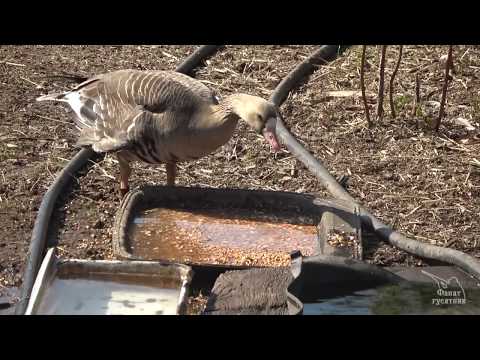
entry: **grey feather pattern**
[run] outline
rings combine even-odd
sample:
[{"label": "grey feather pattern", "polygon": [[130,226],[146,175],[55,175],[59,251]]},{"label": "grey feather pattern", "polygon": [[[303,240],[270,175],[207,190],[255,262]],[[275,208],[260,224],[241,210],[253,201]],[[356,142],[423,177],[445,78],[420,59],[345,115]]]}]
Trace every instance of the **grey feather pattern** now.
[{"label": "grey feather pattern", "polygon": [[45,100],[67,101],[77,115],[76,124],[80,129],[80,134],[77,144],[81,146],[91,146],[97,152],[107,152],[135,148],[137,153],[145,159],[156,163],[161,160],[156,153],[159,143],[167,141],[170,134],[191,118],[195,111],[205,104],[218,104],[217,99],[212,91],[202,83],[183,74],[167,71],[151,71],[122,70],[96,76],[80,84],[70,91],[63,94],[48,95],[41,98]]}]

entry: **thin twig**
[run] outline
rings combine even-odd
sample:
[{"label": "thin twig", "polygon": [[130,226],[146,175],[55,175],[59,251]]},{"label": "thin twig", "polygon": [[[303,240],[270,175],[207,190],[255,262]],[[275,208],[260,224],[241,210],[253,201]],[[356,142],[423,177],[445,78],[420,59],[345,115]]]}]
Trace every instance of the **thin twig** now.
[{"label": "thin twig", "polygon": [[392,118],[396,117],[395,109],[393,99],[394,85],[394,81],[400,65],[403,51],[403,45],[399,45],[399,52],[397,62],[393,72],[390,79],[389,95],[390,101],[390,105]]},{"label": "thin twig", "polygon": [[0,63],[8,65],[13,66],[25,67],[27,65],[17,63],[2,61],[0,61]]},{"label": "thin twig", "polygon": [[100,164],[91,160],[88,161],[91,163],[92,163],[94,168],[99,168],[102,172],[105,177],[115,180],[116,178],[113,176],[107,173],[107,172],[104,168],[100,166]]},{"label": "thin twig", "polygon": [[453,238],[446,242],[445,247],[447,247],[447,248],[451,246],[460,239],[456,238],[458,237],[453,237]]},{"label": "thin twig", "polygon": [[34,85],[38,88],[40,89],[44,89],[45,88],[41,85],[32,81],[29,79],[24,77],[20,77],[20,79],[21,79],[28,82],[33,85]]},{"label": "thin twig", "polygon": [[369,127],[373,126],[372,125],[370,117],[368,105],[366,95],[364,78],[365,64],[366,49],[366,45],[363,45],[362,48],[361,66],[360,73],[360,79],[362,95],[365,110],[365,114],[367,121]]},{"label": "thin twig", "polygon": [[414,209],[404,216],[406,218],[410,216],[415,213],[418,209],[420,209],[422,205],[420,205],[414,208]]},{"label": "thin twig", "polygon": [[32,111],[32,115],[43,119],[52,121],[69,125],[71,125],[71,123],[59,120],[53,118],[40,115],[37,113]]},{"label": "thin twig", "polygon": [[[419,105],[421,100],[420,95],[420,77],[419,72],[416,72],[415,75],[415,96],[412,110],[412,114],[411,116],[416,119],[417,114],[417,109]],[[418,126],[418,121],[416,120],[417,124],[417,128]]]},{"label": "thin twig", "polygon": [[475,158],[473,158],[469,164],[476,167],[480,167],[480,161]]},{"label": "thin twig", "polygon": [[443,87],[442,92],[442,97],[441,99],[439,115],[436,122],[435,127],[435,131],[437,131],[438,132],[440,124],[444,114],[444,110],[446,99],[448,85],[449,75],[450,68],[452,67],[452,57],[453,47],[451,44],[449,47],[447,60],[445,66],[445,75]]},{"label": "thin twig", "polygon": [[79,194],[78,195],[79,197],[89,201],[95,203],[96,201],[89,197]]},{"label": "thin twig", "polygon": [[383,110],[384,90],[384,82],[385,64],[386,52],[387,46],[382,44],[381,49],[380,63],[379,72],[379,83],[378,90],[377,107],[376,111],[377,115],[377,121],[381,121],[383,117],[384,109]]}]

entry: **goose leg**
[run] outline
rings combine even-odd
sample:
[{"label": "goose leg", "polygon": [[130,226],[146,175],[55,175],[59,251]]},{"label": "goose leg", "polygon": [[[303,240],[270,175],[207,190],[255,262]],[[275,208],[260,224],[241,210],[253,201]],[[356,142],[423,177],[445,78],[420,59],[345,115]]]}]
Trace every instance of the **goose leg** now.
[{"label": "goose leg", "polygon": [[117,154],[117,158],[119,162],[120,168],[120,193],[123,198],[129,190],[129,187],[128,180],[131,173],[131,168],[129,162],[125,160],[122,156]]},{"label": "goose leg", "polygon": [[171,162],[166,164],[167,176],[167,185],[170,186],[174,186],[175,184],[175,179],[177,171],[176,164],[175,162]]}]

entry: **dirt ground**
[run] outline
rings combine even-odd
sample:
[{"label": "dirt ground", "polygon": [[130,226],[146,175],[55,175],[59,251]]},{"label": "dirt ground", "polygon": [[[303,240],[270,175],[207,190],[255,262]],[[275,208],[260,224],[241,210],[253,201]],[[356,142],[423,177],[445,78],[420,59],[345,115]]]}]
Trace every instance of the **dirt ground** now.
[{"label": "dirt ground", "polygon": [[[350,193],[381,219],[407,235],[430,244],[455,248],[480,257],[479,235],[480,143],[480,46],[454,46],[455,69],[450,84],[445,118],[438,134],[431,133],[429,126],[440,100],[444,71],[438,59],[448,51],[444,46],[406,46],[396,81],[394,95],[398,116],[392,120],[387,96],[385,100],[385,118],[371,129],[367,127],[359,91],[360,47],[354,47],[333,63],[321,68],[311,79],[286,101],[282,108],[286,124],[302,143],[336,176],[349,175],[348,188]],[[0,81],[1,85],[0,122],[0,291],[20,285],[32,229],[41,199],[58,172],[75,153],[76,130],[71,120],[72,112],[60,104],[34,102],[39,95],[72,87],[75,82],[53,77],[63,71],[87,76],[123,68],[152,69],[173,69],[197,46],[0,46]],[[315,177],[303,168],[286,150],[276,155],[270,153],[264,140],[240,124],[232,140],[216,153],[195,162],[179,164],[178,185],[277,190],[312,193],[322,196],[328,196]],[[117,190],[118,165],[114,157],[107,156],[81,173],[74,183],[72,191],[63,196],[55,212],[60,255],[66,257],[101,259],[112,258],[111,241],[113,219],[120,200]],[[196,77],[215,89],[222,98],[235,91],[267,97],[283,77],[317,46],[229,46],[196,72]],[[420,260],[384,244],[369,254],[368,260],[379,265],[403,264],[409,266],[423,265]],[[132,175],[132,188],[145,184],[163,184],[167,180],[164,167],[154,168],[137,164]],[[368,47],[366,82],[373,119],[377,87],[378,48]],[[415,71],[419,72],[421,103],[415,117],[411,115],[415,93]],[[387,86],[395,64],[398,48],[393,46],[388,49]],[[466,127],[460,120],[471,123]]]}]

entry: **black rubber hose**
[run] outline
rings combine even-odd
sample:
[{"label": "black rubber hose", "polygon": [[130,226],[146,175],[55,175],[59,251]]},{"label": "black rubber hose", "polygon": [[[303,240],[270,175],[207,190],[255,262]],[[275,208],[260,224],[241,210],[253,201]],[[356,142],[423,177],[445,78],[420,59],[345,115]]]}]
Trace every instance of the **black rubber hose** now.
[{"label": "black rubber hose", "polygon": [[308,76],[312,74],[317,70],[319,66],[326,64],[334,60],[350,46],[347,45],[324,45],[314,52],[306,59],[302,62],[282,80],[271,95],[270,100],[271,101],[276,104],[282,104],[287,98],[290,92],[301,85],[303,81],[306,81]]},{"label": "black rubber hose", "polygon": [[[480,279],[480,262],[468,254],[453,249],[445,248],[423,243],[406,237],[383,223],[357,202],[336,180],[328,171],[321,162],[311,155],[295,138],[286,128],[283,122],[280,118],[276,126],[277,135],[295,157],[299,160],[314,174],[334,197],[348,201],[360,209],[362,222],[373,230],[387,242],[400,249],[424,258],[437,260],[455,265]],[[334,60],[341,52],[338,45],[325,45],[300,64],[279,84],[270,97],[271,101],[280,106],[294,87],[299,83],[308,72],[315,69],[313,57],[318,56],[323,59],[329,59]]]},{"label": "black rubber hose", "polygon": [[32,234],[24,275],[20,296],[20,300],[16,306],[16,314],[24,314],[29,300],[31,291],[45,250],[47,239],[47,232],[53,210],[58,197],[64,190],[74,174],[82,168],[95,153],[91,148],[84,148],[75,155],[58,175],[47,191],[43,198],[37,214]]},{"label": "black rubber hose", "polygon": [[189,74],[205,60],[213,55],[223,47],[223,45],[203,45],[194,52],[181,63],[176,69],[176,71],[182,73]]},{"label": "black rubber hose", "polygon": [[[96,153],[90,148],[85,148],[78,152],[70,161],[65,168],[61,171],[44,196],[38,211],[32,234],[23,280],[21,288],[20,299],[16,306],[15,314],[20,315],[25,313],[34,283],[43,258],[47,244],[47,233],[55,203],[60,193],[64,192],[67,185],[76,172],[83,168],[87,163]],[[176,71],[184,73],[189,73],[207,58],[220,49],[221,45],[203,45],[194,52],[181,64],[177,67]]]}]

